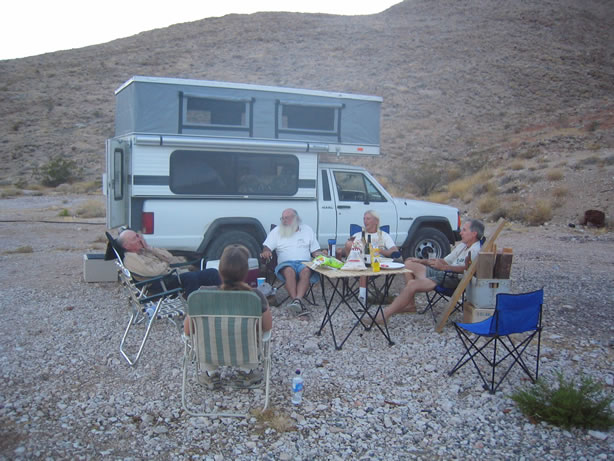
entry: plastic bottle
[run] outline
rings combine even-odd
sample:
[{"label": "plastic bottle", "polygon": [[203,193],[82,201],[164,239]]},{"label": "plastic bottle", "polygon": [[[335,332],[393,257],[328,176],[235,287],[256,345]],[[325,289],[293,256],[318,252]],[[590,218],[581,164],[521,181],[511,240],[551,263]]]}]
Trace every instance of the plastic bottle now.
[{"label": "plastic bottle", "polygon": [[373,272],[380,272],[380,251],[379,247],[375,246],[374,248],[373,246],[372,259],[373,259],[372,264],[372,268]]},{"label": "plastic bottle", "polygon": [[302,401],[302,397],[304,385],[303,384],[303,379],[301,375],[301,372],[298,368],[295,372],[295,375],[292,380],[292,403],[296,405],[300,404]]},{"label": "plastic bottle", "polygon": [[150,318],[154,315],[155,311],[155,306],[150,306],[146,308],[146,315]]}]

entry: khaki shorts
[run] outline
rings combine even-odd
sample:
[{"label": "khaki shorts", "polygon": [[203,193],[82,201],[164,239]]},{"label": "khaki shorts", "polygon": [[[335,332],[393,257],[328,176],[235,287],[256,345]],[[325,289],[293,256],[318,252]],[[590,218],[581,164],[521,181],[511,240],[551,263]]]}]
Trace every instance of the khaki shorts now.
[{"label": "khaki shorts", "polygon": [[434,269],[428,266],[426,268],[426,278],[435,282],[438,286],[443,284],[444,288],[454,289],[459,284],[460,280],[457,274],[452,273],[444,271]]}]

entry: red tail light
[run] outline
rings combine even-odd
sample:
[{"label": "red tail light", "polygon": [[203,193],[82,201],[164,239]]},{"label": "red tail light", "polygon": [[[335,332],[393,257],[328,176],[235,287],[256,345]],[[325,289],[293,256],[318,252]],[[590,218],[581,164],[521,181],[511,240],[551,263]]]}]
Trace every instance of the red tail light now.
[{"label": "red tail light", "polygon": [[154,213],[152,212],[143,212],[142,215],[142,234],[153,234],[154,232]]}]

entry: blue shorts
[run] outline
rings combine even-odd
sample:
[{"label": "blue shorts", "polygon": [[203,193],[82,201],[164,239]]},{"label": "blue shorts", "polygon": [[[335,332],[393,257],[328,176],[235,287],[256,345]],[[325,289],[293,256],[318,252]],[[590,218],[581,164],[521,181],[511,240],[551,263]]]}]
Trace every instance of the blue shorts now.
[{"label": "blue shorts", "polygon": [[311,272],[310,279],[310,283],[317,283],[319,280],[319,274],[313,271],[304,265],[302,261],[285,261],[285,262],[278,264],[275,269],[275,274],[277,278],[284,282],[285,282],[285,279],[281,273],[281,269],[287,267],[291,267],[295,272],[298,280],[298,275],[303,269],[307,269]]}]

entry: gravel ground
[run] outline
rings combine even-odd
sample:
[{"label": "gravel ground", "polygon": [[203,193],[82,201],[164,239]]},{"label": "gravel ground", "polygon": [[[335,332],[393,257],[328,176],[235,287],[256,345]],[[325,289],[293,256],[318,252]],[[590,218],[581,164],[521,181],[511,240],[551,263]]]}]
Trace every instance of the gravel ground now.
[{"label": "gravel ground", "polygon": [[[175,329],[162,322],[155,327],[141,362],[133,369],[119,356],[118,346],[127,317],[126,300],[116,283],[84,283],[82,276],[84,252],[102,251],[104,223],[95,219],[86,224],[73,222],[45,223],[40,220],[59,220],[56,209],[72,206],[78,198],[37,197],[0,200],[0,259],[4,269],[0,274],[0,309],[5,318],[0,327],[1,388],[0,393],[0,459],[269,459],[273,460],[340,459],[614,459],[614,432],[562,430],[543,423],[533,424],[521,414],[508,395],[527,380],[513,371],[495,396],[482,390],[476,373],[467,366],[452,377],[446,375],[462,351],[451,324],[437,334],[429,315],[404,315],[393,318],[390,331],[396,344],[390,348],[378,332],[355,332],[340,352],[334,349],[329,330],[316,337],[324,307],[315,307],[311,321],[296,320],[282,308],[273,308],[274,320],[271,414],[245,419],[190,418],[182,412],[180,399],[182,343]],[[514,248],[513,292],[545,288],[544,327],[540,372],[549,378],[558,370],[571,377],[584,373],[605,382],[610,393],[614,384],[613,354],[614,272],[614,234],[559,227],[524,228],[508,225],[496,243]],[[290,404],[290,379],[296,367],[303,369],[306,389],[302,406]],[[225,402],[231,394],[237,407],[262,402],[262,390],[224,392]],[[333,319],[340,330],[350,325],[350,315],[343,310]],[[33,253],[12,253],[17,247],[31,245]]]}]

